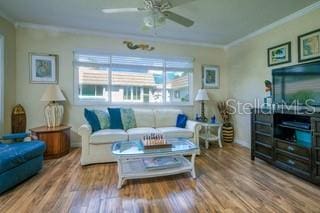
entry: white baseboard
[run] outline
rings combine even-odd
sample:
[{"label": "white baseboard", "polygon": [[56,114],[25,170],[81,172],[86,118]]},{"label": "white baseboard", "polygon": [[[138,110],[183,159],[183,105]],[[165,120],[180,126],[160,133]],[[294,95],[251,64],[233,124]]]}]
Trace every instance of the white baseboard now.
[{"label": "white baseboard", "polygon": [[71,145],[70,143],[71,147],[77,148],[75,147],[81,147],[81,142],[79,141],[71,141]]},{"label": "white baseboard", "polygon": [[248,148],[251,149],[251,143],[250,142],[238,139],[235,139],[234,142],[240,145]]}]

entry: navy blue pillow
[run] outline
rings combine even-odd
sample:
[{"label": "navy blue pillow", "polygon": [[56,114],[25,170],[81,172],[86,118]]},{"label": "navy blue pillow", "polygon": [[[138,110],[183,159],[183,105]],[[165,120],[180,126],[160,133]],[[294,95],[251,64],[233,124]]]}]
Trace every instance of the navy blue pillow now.
[{"label": "navy blue pillow", "polygon": [[187,115],[183,114],[179,114],[177,117],[176,127],[185,128],[186,126],[187,121],[188,119]]},{"label": "navy blue pillow", "polygon": [[121,113],[120,108],[108,108],[110,119],[110,129],[123,129],[123,126],[121,117]]},{"label": "navy blue pillow", "polygon": [[92,129],[92,133],[93,132],[97,131],[101,129],[100,123],[97,116],[96,115],[94,111],[90,110],[89,111],[86,107],[84,110],[84,115],[87,121],[90,125]]}]

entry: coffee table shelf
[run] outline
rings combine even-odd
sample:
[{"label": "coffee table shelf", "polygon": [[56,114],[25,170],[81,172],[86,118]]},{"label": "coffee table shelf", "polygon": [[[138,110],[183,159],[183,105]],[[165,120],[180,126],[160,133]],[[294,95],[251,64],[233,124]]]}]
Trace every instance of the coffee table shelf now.
[{"label": "coffee table shelf", "polygon": [[[195,156],[198,151],[199,147],[187,139],[179,138],[171,139],[170,142],[172,144],[172,148],[166,149],[144,150],[140,145],[139,141],[133,141],[129,142],[131,147],[128,147],[128,142],[117,142],[113,144],[112,149],[112,154],[116,157],[118,165],[118,174],[119,178],[118,183],[118,188],[120,189],[126,180],[133,179],[138,179],[155,177],[166,176],[183,173],[189,172],[193,178],[196,178],[195,167]],[[146,169],[143,160],[147,158],[161,157],[162,156],[172,156],[178,159],[181,163],[179,166],[173,167],[150,170]],[[184,157],[184,155],[191,155],[191,161]]]}]

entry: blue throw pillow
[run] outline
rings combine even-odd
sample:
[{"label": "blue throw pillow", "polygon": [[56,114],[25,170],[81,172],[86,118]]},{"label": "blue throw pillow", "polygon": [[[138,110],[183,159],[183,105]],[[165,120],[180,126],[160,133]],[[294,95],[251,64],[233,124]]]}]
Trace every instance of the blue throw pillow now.
[{"label": "blue throw pillow", "polygon": [[123,126],[121,117],[121,113],[120,108],[108,108],[110,119],[110,129],[123,129]]},{"label": "blue throw pillow", "polygon": [[188,119],[187,115],[183,114],[179,114],[177,117],[176,127],[185,128],[186,126],[187,121]]},{"label": "blue throw pillow", "polygon": [[85,108],[84,111],[84,115],[87,121],[90,125],[92,129],[92,133],[93,132],[100,130],[101,128],[99,120],[97,116],[93,110],[89,110]]}]

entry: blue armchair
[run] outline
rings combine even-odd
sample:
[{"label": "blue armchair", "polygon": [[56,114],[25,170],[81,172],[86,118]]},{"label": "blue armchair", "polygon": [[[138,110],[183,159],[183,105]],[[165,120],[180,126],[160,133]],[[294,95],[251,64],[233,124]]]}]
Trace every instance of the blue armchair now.
[{"label": "blue armchair", "polygon": [[[43,161],[43,154],[46,148],[44,141],[35,140],[25,142],[9,143],[5,144],[0,142],[0,194],[39,172],[41,170]],[[15,140],[22,137],[23,137],[23,133],[16,134],[6,135],[10,137],[2,138],[5,139]]]}]

